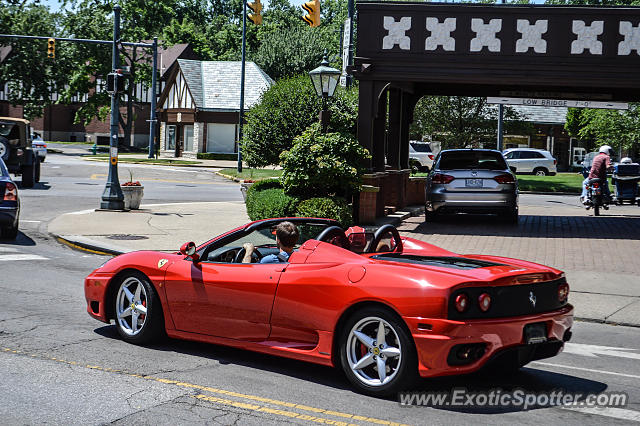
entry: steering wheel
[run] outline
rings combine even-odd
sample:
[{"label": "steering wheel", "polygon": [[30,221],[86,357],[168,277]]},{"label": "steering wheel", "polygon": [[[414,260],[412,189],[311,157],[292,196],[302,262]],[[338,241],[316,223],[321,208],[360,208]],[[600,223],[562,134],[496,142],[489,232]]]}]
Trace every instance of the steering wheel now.
[{"label": "steering wheel", "polygon": [[326,242],[333,244],[346,249],[349,249],[350,244],[349,241],[345,235],[343,229],[337,226],[330,226],[321,232],[316,239],[319,241]]},{"label": "steering wheel", "polygon": [[375,252],[378,245],[382,239],[385,234],[390,233],[392,237],[395,242],[395,247],[393,251],[402,252],[403,248],[402,240],[398,231],[393,225],[389,224],[385,224],[378,229],[375,233],[374,236],[365,252],[372,253],[370,252]]},{"label": "steering wheel", "polygon": [[[242,263],[242,261],[246,253],[246,249],[243,247],[241,247],[236,254],[235,258],[234,259],[234,263]],[[259,252],[257,248],[255,248],[252,254],[251,259],[252,257],[252,262],[250,263],[259,263],[262,257],[263,257],[261,253]]]}]

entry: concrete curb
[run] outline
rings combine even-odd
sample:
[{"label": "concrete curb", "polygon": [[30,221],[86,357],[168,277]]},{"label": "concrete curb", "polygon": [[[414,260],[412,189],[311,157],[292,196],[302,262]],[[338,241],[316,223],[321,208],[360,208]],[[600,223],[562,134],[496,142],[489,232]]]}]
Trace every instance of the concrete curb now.
[{"label": "concrete curb", "polygon": [[215,171],[214,173],[222,177],[233,181],[239,183],[243,182],[244,180],[242,179],[221,173],[219,171]]},{"label": "concrete curb", "polygon": [[77,241],[50,233],[53,238],[60,243],[66,245],[75,250],[92,253],[94,254],[105,255],[117,256],[126,252],[119,251],[99,246],[80,241]]}]

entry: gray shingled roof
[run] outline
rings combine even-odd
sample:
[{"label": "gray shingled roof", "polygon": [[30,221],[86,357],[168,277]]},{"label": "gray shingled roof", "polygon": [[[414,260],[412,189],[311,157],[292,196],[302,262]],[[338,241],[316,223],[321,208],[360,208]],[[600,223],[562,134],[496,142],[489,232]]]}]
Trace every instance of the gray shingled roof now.
[{"label": "gray shingled roof", "polygon": [[[183,73],[195,102],[197,109],[207,111],[239,111],[240,99],[240,83],[241,61],[201,61],[178,59],[179,66]],[[248,109],[259,101],[261,94],[273,84],[273,80],[258,66],[253,62],[245,62],[245,87],[244,108]]]},{"label": "gray shingled roof", "polygon": [[566,121],[566,117],[568,108],[564,107],[548,107],[534,106],[512,105],[510,107],[526,117],[526,121],[530,121],[534,123],[547,124],[564,124]]}]

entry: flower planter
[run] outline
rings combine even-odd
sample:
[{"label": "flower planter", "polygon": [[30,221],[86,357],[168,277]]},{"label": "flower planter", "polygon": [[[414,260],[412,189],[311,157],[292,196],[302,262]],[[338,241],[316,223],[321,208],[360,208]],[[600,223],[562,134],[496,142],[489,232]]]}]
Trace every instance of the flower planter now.
[{"label": "flower planter", "polygon": [[123,186],[121,187],[124,197],[124,206],[125,210],[132,210],[139,209],[143,195],[144,186]]}]

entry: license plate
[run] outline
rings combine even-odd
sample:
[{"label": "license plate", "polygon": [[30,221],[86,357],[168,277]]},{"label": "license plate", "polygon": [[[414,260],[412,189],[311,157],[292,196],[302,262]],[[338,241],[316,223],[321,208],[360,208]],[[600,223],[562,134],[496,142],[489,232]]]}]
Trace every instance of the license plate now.
[{"label": "license plate", "polygon": [[468,187],[477,188],[481,188],[483,185],[483,180],[481,179],[465,179],[465,186]]},{"label": "license plate", "polygon": [[524,339],[526,344],[532,344],[543,343],[547,341],[547,328],[545,322],[537,323],[529,324],[525,325],[524,330]]}]

